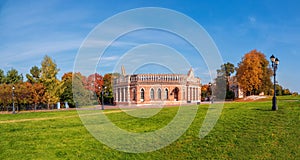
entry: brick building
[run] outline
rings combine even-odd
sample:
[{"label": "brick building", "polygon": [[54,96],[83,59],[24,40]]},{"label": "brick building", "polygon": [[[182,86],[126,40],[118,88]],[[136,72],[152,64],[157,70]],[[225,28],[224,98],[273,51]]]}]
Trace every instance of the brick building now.
[{"label": "brick building", "polygon": [[172,105],[176,105],[190,103],[200,103],[201,97],[201,93],[200,78],[194,77],[194,73],[192,69],[189,70],[187,74],[140,74],[126,75],[124,67],[122,65],[122,72],[119,77],[114,79],[113,85],[114,95],[114,100],[115,104],[120,105],[142,105],[149,104]]}]

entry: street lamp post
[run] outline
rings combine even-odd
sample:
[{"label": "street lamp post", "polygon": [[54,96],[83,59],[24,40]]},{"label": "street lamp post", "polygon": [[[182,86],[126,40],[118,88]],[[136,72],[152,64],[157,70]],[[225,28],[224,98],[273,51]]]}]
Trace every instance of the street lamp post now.
[{"label": "street lamp post", "polygon": [[272,110],[278,110],[277,102],[276,97],[276,75],[277,67],[279,63],[279,59],[277,57],[276,59],[274,55],[273,54],[270,58],[272,65],[274,80],[274,93],[272,101]]},{"label": "street lamp post", "polygon": [[209,101],[211,101],[212,95],[212,89],[211,91],[212,87],[212,84],[213,83],[209,82]]},{"label": "street lamp post", "polygon": [[101,88],[102,87],[98,86],[99,94],[98,101],[99,105],[101,101],[100,99],[101,93]]},{"label": "street lamp post", "polygon": [[15,87],[13,85],[12,90],[12,97],[13,109],[12,114],[15,114],[15,110],[14,101],[14,93]]}]

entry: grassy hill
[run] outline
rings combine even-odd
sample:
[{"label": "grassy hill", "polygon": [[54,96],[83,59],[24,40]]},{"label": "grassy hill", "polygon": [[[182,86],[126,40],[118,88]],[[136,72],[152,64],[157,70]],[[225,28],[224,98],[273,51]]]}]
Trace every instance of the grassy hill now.
[{"label": "grassy hill", "polygon": [[[279,111],[271,111],[271,101],[247,102],[238,102],[226,103],[219,119],[213,130],[204,139],[199,139],[199,131],[209,105],[200,105],[195,119],[187,131],[177,140],[170,145],[162,149],[153,152],[136,154],[117,151],[110,148],[96,140],[86,129],[83,125],[76,111],[39,112],[31,113],[20,113],[15,115],[9,114],[0,114],[0,159],[209,159],[292,159],[300,159],[300,97],[287,96],[278,98]],[[116,125],[132,132],[147,132],[155,130],[167,124],[178,111],[178,107],[165,108],[158,114],[149,119],[132,117],[123,112],[105,110],[106,114]]]}]

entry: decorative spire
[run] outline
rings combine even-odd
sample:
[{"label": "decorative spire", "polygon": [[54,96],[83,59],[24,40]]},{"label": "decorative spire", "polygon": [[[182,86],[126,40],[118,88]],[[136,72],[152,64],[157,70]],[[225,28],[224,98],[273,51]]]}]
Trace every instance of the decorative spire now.
[{"label": "decorative spire", "polygon": [[126,76],[126,73],[124,65],[122,65],[121,68],[121,72],[122,76]]},{"label": "decorative spire", "polygon": [[194,72],[192,68],[192,66],[188,72],[188,74],[187,74],[189,78],[194,78]]}]

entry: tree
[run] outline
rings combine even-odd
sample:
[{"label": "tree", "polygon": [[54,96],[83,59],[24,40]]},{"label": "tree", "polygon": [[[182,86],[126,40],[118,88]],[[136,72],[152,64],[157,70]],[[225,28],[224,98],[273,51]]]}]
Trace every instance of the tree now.
[{"label": "tree", "polygon": [[[33,105],[35,110],[37,106],[37,105],[43,103],[47,102],[45,98],[45,91],[44,87],[42,83],[36,83],[32,84],[28,82],[19,82],[21,83],[9,84],[0,84],[0,106],[12,106],[12,92],[14,92],[14,100],[15,106],[17,110],[21,110],[22,108],[27,107],[24,109],[33,109]],[[11,89],[14,87],[14,90]]]},{"label": "tree", "polygon": [[221,69],[217,70],[217,72],[218,74],[223,76],[230,77],[232,73],[236,72],[235,71],[235,67],[234,64],[233,64],[229,62],[226,62],[228,63],[223,63],[225,64],[221,65]]},{"label": "tree", "polygon": [[111,73],[107,73],[109,74],[105,74],[103,78],[103,84],[106,88],[105,93],[103,96],[104,96],[104,99],[106,103],[113,104],[113,88],[112,83],[113,85],[112,81],[113,83],[113,74]]},{"label": "tree", "polygon": [[85,85],[86,89],[87,89],[92,92],[93,96],[91,96],[98,100],[98,103],[102,102],[100,100],[101,93],[104,86],[103,85],[103,78],[100,74],[96,73],[93,74],[89,75],[86,80],[85,82],[87,83]]},{"label": "tree", "polygon": [[90,105],[96,102],[91,99],[91,91],[86,88],[87,80],[86,80],[87,78],[79,73],[74,73],[73,76],[72,81],[72,85],[73,99],[75,103],[76,106],[81,106]]},{"label": "tree", "polygon": [[19,75],[17,70],[12,68],[12,69],[7,72],[6,79],[6,83],[9,84],[14,84],[20,82],[24,81],[23,80],[23,78],[22,74]]},{"label": "tree", "polygon": [[284,89],[282,92],[283,95],[291,95],[292,94],[289,89]]},{"label": "tree", "polygon": [[5,83],[5,77],[4,72],[1,68],[0,70],[0,84]]},{"label": "tree", "polygon": [[201,86],[201,96],[202,100],[206,100],[204,99],[207,98],[207,97],[211,95],[210,94],[209,91],[210,93],[210,88],[209,84],[205,84]]},{"label": "tree", "polygon": [[33,90],[32,97],[32,101],[34,104],[34,109],[35,111],[38,105],[43,103],[47,103],[47,100],[45,95],[46,93],[44,85],[41,83],[34,83],[32,86]]},{"label": "tree", "polygon": [[46,89],[46,93],[45,95],[47,98],[48,109],[49,109],[51,104],[55,104],[55,103],[59,102],[60,99],[59,98],[64,89],[63,87],[63,83],[61,82],[57,79],[57,75],[59,71],[56,64],[50,57],[46,55],[43,60],[41,64],[41,75],[40,79]]},{"label": "tree", "polygon": [[94,92],[98,94],[101,92],[103,85],[103,78],[100,74],[96,73],[92,74],[87,77],[86,86],[87,89]]},{"label": "tree", "polygon": [[30,74],[26,74],[27,81],[33,84],[34,83],[40,82],[39,81],[41,73],[41,71],[37,66],[33,66],[30,70]]},{"label": "tree", "polygon": [[[221,65],[221,69],[219,69],[217,70],[216,87],[218,88],[223,87],[220,85],[224,85],[224,80],[226,83],[226,94],[225,98],[228,99],[232,99],[234,98],[234,94],[229,88],[229,79],[231,75],[231,74],[235,72],[235,68],[234,64],[233,64],[229,62],[228,62]],[[218,96],[220,96],[219,94],[221,93],[217,93]]]},{"label": "tree", "polygon": [[17,85],[13,85],[15,86],[14,94],[15,100],[15,104],[17,108],[17,111],[21,110],[21,107],[24,106],[28,107],[29,105],[33,103],[33,91],[32,84],[28,82],[24,82],[26,83],[18,83]]},{"label": "tree", "polygon": [[8,107],[10,103],[11,105],[12,101],[12,84],[7,84],[3,83],[5,84],[0,84],[0,105],[3,106],[3,110],[5,110],[5,106],[8,112]]},{"label": "tree", "polygon": [[215,97],[218,99],[223,100],[226,98],[227,84],[226,85],[227,80],[226,76],[222,75],[217,75],[217,78],[215,79],[215,83],[210,86],[210,87],[212,91],[212,98]]},{"label": "tree", "polygon": [[255,94],[259,94],[261,92],[266,92],[270,91],[270,90],[272,83],[270,78],[272,74],[272,71],[270,67],[269,68],[269,63],[264,54],[256,50],[253,50],[246,54],[245,54],[241,61],[238,65],[237,72],[236,74],[238,82],[240,86],[246,94],[247,95]]},{"label": "tree", "polygon": [[63,92],[60,96],[60,99],[64,102],[69,102],[67,103],[71,106],[69,107],[75,107],[75,103],[73,99],[72,85],[72,81],[73,73],[71,72],[67,72],[69,73],[66,73],[62,76],[63,86],[65,88]]},{"label": "tree", "polygon": [[278,96],[282,96],[283,88],[281,85],[277,84],[275,85],[276,89],[276,95]]}]

